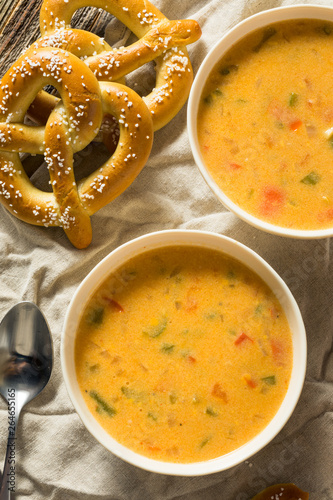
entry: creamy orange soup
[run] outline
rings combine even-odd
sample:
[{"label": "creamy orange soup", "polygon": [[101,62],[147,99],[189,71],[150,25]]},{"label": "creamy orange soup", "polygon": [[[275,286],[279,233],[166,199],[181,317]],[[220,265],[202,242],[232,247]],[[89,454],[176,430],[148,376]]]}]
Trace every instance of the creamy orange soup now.
[{"label": "creamy orange soup", "polygon": [[75,359],[78,382],[89,409],[102,426],[119,442],[137,452],[155,459],[182,463],[193,462],[214,458],[237,448],[252,438],[264,428],[276,413],[287,391],[293,359],[291,333],[284,313],[276,297],[257,275],[237,261],[219,252],[197,247],[180,246],[151,251],[136,257],[108,277],[93,295],[85,307],[78,328],[75,347]]},{"label": "creamy orange soup", "polygon": [[251,33],[229,50],[212,71],[202,93],[198,116],[198,136],[204,161],[213,178],[229,198],[246,211],[259,218],[283,227],[306,230],[329,228],[333,225],[333,77],[333,24],[325,21],[297,20],[277,23]]}]

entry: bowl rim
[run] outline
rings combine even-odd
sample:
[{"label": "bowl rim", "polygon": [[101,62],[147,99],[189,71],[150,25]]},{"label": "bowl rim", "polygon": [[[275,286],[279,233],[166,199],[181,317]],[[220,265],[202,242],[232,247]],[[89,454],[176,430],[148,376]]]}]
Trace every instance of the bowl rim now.
[{"label": "bowl rim", "polygon": [[228,30],[224,34],[212,47],[204,58],[196,74],[190,92],[187,107],[187,128],[189,141],[193,157],[198,168],[207,185],[222,205],[241,219],[256,228],[275,235],[298,239],[317,239],[333,237],[333,224],[331,228],[309,230],[295,229],[288,228],[267,222],[247,212],[231,200],[215,182],[204,163],[197,138],[197,114],[201,92],[209,74],[215,65],[227,50],[250,32],[276,22],[295,19],[313,19],[324,20],[333,22],[333,6],[329,6],[310,4],[299,4],[295,5],[282,6],[261,11],[244,19]]},{"label": "bowl rim", "polygon": [[[79,417],[90,434],[114,455],[129,463],[147,471],[174,476],[199,476],[213,473],[228,469],[248,459],[269,443],[281,430],[292,415],[302,391],[306,372],[307,344],[304,323],[296,301],[284,281],[264,259],[248,247],[229,237],[208,231],[171,229],[149,233],[129,241],[118,247],[101,260],[87,275],[76,290],[66,311],[61,338],[60,357],[63,376],[68,394]],[[278,298],[286,313],[293,335],[293,348],[294,352],[293,365],[290,383],[285,397],[277,413],[264,429],[251,440],[235,450],[220,457],[205,461],[190,463],[176,463],[160,461],[143,456],[121,445],[104,430],[89,411],[83,398],[76,379],[74,358],[75,330],[83,307],[93,291],[111,271],[135,255],[156,248],[175,245],[196,246],[216,249],[239,260],[262,277]]]}]

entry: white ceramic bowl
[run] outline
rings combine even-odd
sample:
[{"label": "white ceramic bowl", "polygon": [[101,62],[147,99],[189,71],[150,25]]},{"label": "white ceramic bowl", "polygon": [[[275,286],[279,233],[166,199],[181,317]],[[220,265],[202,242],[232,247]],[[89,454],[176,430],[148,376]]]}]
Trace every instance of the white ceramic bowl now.
[{"label": "white ceramic bowl", "polygon": [[212,191],[225,207],[242,219],[253,226],[270,233],[282,236],[305,239],[327,238],[333,236],[333,228],[318,230],[300,230],[281,227],[264,221],[248,213],[233,202],[216,183],[207,169],[204,162],[200,149],[197,134],[197,118],[199,103],[203,88],[208,76],[216,64],[231,47],[247,34],[255,30],[276,22],[294,19],[313,19],[333,21],[333,7],[301,4],[297,5],[281,7],[261,12],[246,19],[227,32],[209,52],[200,66],[191,89],[188,104],[187,125],[193,157],[204,179]]},{"label": "white ceramic bowl", "polygon": [[[166,474],[188,476],[203,475],[227,469],[246,460],[270,442],[286,423],[293,411],[300,395],[303,385],[306,367],[306,335],[301,315],[296,302],[287,286],[272,268],[257,254],[245,246],[227,237],[213,233],[197,231],[168,230],[153,233],[140,237],[121,246],[108,255],[91,271],[78,288],[70,304],[66,315],[61,347],[61,361],[65,382],[71,399],[76,410],[89,432],[107,449],[124,460],[141,468],[154,472]],[[74,355],[75,334],[82,311],[92,293],[107,275],[133,256],[149,250],[177,244],[207,247],[221,251],[241,261],[259,275],[275,293],[285,311],[293,336],[293,347],[294,353],[293,366],[289,388],[278,412],[265,429],[252,440],[230,453],[208,461],[186,464],[178,464],[153,460],[132,451],[115,441],[98,423],[88,409],[80,391],[75,372]]]}]

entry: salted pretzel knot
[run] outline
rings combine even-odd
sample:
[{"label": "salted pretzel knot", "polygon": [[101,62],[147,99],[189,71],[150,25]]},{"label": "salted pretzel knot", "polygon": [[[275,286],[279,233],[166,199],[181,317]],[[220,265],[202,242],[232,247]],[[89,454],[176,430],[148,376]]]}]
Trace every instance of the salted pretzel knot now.
[{"label": "salted pretzel knot", "polygon": [[[187,99],[193,79],[193,71],[185,46],[196,41],[201,35],[201,30],[197,22],[193,20],[170,21],[153,5],[146,0],[44,0],[41,8],[40,19],[40,29],[43,36],[42,40],[36,43],[55,43],[85,59],[86,63],[94,73],[98,80],[109,81],[116,81],[149,61],[156,60],[156,86],[148,95],[143,98],[152,115],[155,131],[167,124],[179,111]],[[84,36],[87,32],[79,33],[80,30],[70,30],[71,19],[76,10],[85,6],[93,6],[103,9],[116,17],[132,31],[140,40],[129,46],[118,49],[113,49],[96,37],[90,36],[88,42]],[[35,107],[45,106],[52,107],[52,98],[41,95]],[[50,35],[47,40],[44,35]]]},{"label": "salted pretzel knot", "polygon": [[[60,49],[35,48],[22,55],[7,72],[0,83],[0,200],[9,211],[20,219],[35,225],[62,226],[72,244],[78,248],[84,248],[89,245],[92,235],[90,216],[121,193],[134,179],[147,161],[152,146],[153,128],[150,113],[142,100],[135,92],[121,84],[113,83],[99,83],[86,65],[73,54]],[[76,184],[73,168],[73,153],[82,149],[94,139],[100,127],[104,114],[110,114],[118,120],[120,132],[119,142],[114,155],[97,170]],[[27,109],[35,96],[48,83],[57,88],[61,99],[50,115],[45,127],[30,127],[22,123]],[[41,191],[33,185],[24,170],[19,156],[20,152],[44,154],[49,170],[52,192]]]}]

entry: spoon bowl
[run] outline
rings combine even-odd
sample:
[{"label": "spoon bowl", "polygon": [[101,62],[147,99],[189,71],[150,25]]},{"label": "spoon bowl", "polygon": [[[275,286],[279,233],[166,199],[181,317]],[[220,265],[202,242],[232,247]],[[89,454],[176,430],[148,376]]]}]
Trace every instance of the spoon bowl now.
[{"label": "spoon bowl", "polygon": [[12,467],[13,462],[11,456],[15,447],[15,438],[17,425],[20,413],[23,407],[43,390],[50,378],[53,362],[53,354],[52,341],[49,328],[43,315],[37,306],[30,302],[20,302],[10,309],[0,324],[0,393],[8,403],[8,427],[9,431],[6,456],[0,493],[0,500],[10,499],[10,493],[15,491],[15,474]]}]

